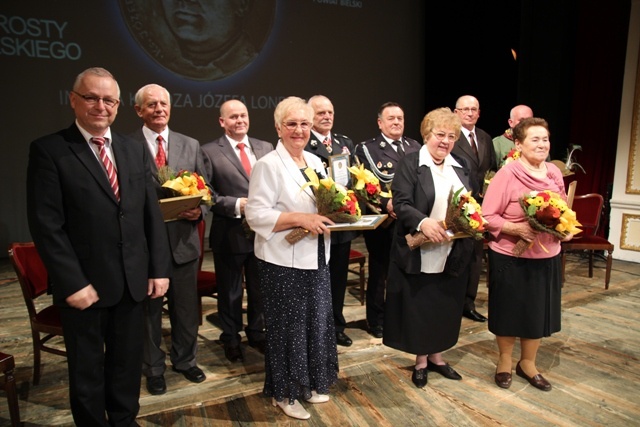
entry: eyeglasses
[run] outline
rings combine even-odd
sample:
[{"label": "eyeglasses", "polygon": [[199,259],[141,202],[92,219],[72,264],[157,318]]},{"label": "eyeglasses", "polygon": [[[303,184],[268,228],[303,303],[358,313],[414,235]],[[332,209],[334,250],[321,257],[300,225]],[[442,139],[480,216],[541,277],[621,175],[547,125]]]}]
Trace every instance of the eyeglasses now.
[{"label": "eyeglasses", "polygon": [[72,90],[73,93],[80,97],[89,105],[94,105],[101,101],[103,102],[105,106],[112,108],[119,104],[119,100],[107,97],[100,97],[92,95],[83,95],[79,93]]},{"label": "eyeglasses", "polygon": [[479,112],[479,108],[475,107],[467,107],[465,108],[456,108],[456,110],[466,113],[472,113],[474,114]]},{"label": "eyeglasses", "polygon": [[293,121],[288,121],[290,122],[285,122],[281,124],[286,128],[291,131],[295,131],[298,127],[299,126],[302,131],[307,131],[311,129],[311,123],[305,122],[300,122],[300,123]]},{"label": "eyeglasses", "polygon": [[444,132],[432,131],[431,134],[440,142],[441,142],[446,139],[447,137],[449,141],[453,141],[453,142],[457,141],[458,137],[457,138],[455,134],[445,134]]}]

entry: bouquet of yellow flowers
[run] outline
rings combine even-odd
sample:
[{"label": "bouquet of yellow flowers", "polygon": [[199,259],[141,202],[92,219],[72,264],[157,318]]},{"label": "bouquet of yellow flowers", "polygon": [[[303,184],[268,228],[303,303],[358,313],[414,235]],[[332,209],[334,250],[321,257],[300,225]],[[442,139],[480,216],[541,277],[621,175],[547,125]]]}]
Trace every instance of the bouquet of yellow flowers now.
[{"label": "bouquet of yellow flowers", "polygon": [[201,204],[212,205],[211,193],[203,177],[194,172],[183,170],[176,173],[168,166],[164,166],[158,170],[158,176],[167,197],[189,196],[202,195]]},{"label": "bouquet of yellow flowers", "polygon": [[[316,200],[316,206],[319,214],[327,217],[336,223],[353,223],[357,221],[361,218],[361,210],[356,195],[353,190],[348,190],[340,184],[334,182],[332,178],[327,178],[319,179],[314,171],[308,168],[304,172],[309,177],[309,181],[303,189],[307,186],[313,187]],[[302,239],[309,231],[300,226],[289,233],[286,237],[287,241],[292,244]]]},{"label": "bouquet of yellow flowers", "polygon": [[[583,231],[576,227],[582,226],[577,220],[575,211],[571,210],[563,198],[557,193],[547,190],[541,191],[532,191],[526,194],[519,200],[520,204],[531,227],[539,231],[549,233],[561,240],[570,234],[576,234]],[[534,243],[521,239],[514,247],[513,252],[514,256],[518,257]],[[548,251],[539,243],[543,250]]]},{"label": "bouquet of yellow flowers", "polygon": [[377,213],[381,213],[381,202],[380,197],[391,198],[391,192],[383,192],[378,178],[369,170],[364,168],[364,164],[361,163],[359,166],[352,166],[347,170],[352,174],[354,183],[353,190],[360,203],[364,204]]},{"label": "bouquet of yellow flowers", "polygon": [[[481,207],[471,195],[471,192],[462,193],[464,186],[454,192],[452,187],[449,194],[449,201],[446,216],[441,225],[444,229],[454,233],[453,238],[471,237],[477,240],[483,239],[486,224],[488,223],[482,215]],[[407,234],[405,237],[410,248],[414,249],[429,241],[423,233],[419,232],[415,234]]]},{"label": "bouquet of yellow flowers", "polygon": [[502,166],[506,165],[513,161],[518,159],[520,156],[520,151],[519,151],[514,148],[512,148],[507,155],[503,157],[501,165]]}]

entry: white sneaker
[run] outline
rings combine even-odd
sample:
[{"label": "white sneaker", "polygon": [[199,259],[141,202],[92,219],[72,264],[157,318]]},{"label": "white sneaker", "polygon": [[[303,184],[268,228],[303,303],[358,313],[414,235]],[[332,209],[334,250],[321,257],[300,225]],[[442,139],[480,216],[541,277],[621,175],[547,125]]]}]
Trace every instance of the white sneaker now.
[{"label": "white sneaker", "polygon": [[294,400],[292,405],[288,403],[290,399],[286,399],[281,402],[277,402],[274,397],[272,400],[272,406],[279,406],[286,415],[293,418],[304,420],[309,419],[311,416],[297,400]]},{"label": "white sneaker", "polygon": [[310,403],[324,403],[329,401],[330,399],[329,395],[322,394],[318,394],[315,390],[311,390],[311,398],[305,400]]}]

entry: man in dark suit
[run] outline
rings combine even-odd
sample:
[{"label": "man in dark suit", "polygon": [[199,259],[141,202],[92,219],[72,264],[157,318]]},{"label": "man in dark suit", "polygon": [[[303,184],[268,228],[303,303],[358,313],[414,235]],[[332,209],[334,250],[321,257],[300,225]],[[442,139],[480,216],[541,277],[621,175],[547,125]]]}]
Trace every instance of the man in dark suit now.
[{"label": "man in dark suit", "polygon": [[[472,96],[466,95],[460,97],[456,103],[455,113],[460,117],[462,123],[461,134],[451,153],[464,159],[470,171],[470,181],[473,196],[480,204],[482,201],[482,192],[485,175],[487,171],[497,169],[496,155],[490,135],[475,126],[480,116],[480,109],[478,100]],[[483,241],[474,241],[474,252],[470,267],[470,271],[465,300],[463,315],[472,320],[484,323],[488,318],[476,311],[475,305],[483,257]]]},{"label": "man in dark suit", "polygon": [[[309,140],[304,149],[321,158],[325,169],[330,166],[329,157],[335,155],[348,155],[351,163],[353,163],[355,151],[353,141],[344,135],[332,132],[334,120],[334,108],[331,102],[326,96],[317,95],[310,98],[308,102],[314,110],[313,125]],[[357,237],[359,233],[352,231],[333,231],[331,238],[331,255],[329,263],[331,279],[332,307],[336,333],[336,341],[338,345],[347,346],[352,345],[352,341],[344,332],[347,324],[343,314],[343,309],[347,282],[351,241]],[[349,186],[351,179],[348,175],[348,182],[341,184]]]},{"label": "man in dark suit", "polygon": [[[200,322],[198,306],[197,275],[199,266],[200,244],[197,228],[197,222],[202,221],[208,212],[208,207],[202,205],[195,208],[181,212],[176,220],[165,223],[169,239],[167,243],[171,249],[173,273],[171,280],[171,286],[167,294],[169,316],[171,327],[171,344],[170,357],[174,371],[182,373],[188,381],[198,383],[207,379],[204,373],[197,365],[197,335]],[[171,107],[169,92],[162,86],[151,84],[139,89],[135,96],[135,111],[145,124],[130,136],[138,142],[149,152],[149,162],[158,195],[162,197],[161,184],[158,174],[158,169],[167,166],[175,172],[186,170],[206,177],[199,141],[169,129],[168,124],[170,119]],[[161,349],[162,337],[162,299],[151,299],[145,302],[146,316],[146,330],[144,350],[143,371],[147,379],[147,389],[150,394],[157,395],[167,392],[164,378],[166,353]]]},{"label": "man in dark suit", "polygon": [[246,335],[250,346],[263,353],[265,343],[263,306],[260,293],[256,258],[253,251],[253,235],[244,219],[244,210],[247,200],[251,169],[258,159],[273,150],[273,145],[268,142],[248,137],[249,117],[246,106],[240,100],[228,100],[221,106],[219,122],[225,133],[222,137],[204,145],[202,148],[208,180],[213,189],[213,217],[209,235],[218,285],[218,314],[222,330],[220,339],[224,346],[226,358],[231,362],[244,361],[244,356],[240,346],[241,338],[239,333],[243,328],[242,303],[243,299],[243,271],[248,298]]},{"label": "man in dark suit", "polygon": [[[387,102],[380,107],[377,121],[381,134],[376,137],[359,144],[356,149],[356,156],[380,181],[383,191],[389,191],[398,162],[405,154],[419,150],[422,145],[418,142],[404,136],[404,113],[400,105],[394,102]],[[366,301],[366,316],[370,335],[381,339],[383,335],[384,305],[384,296],[389,265],[391,244],[395,226],[393,222],[389,225],[384,224],[374,230],[363,232],[364,237],[369,256]],[[395,219],[391,198],[382,198],[381,213],[387,213],[391,219]]]},{"label": "man in dark suit", "polygon": [[54,302],[60,309],[68,362],[71,409],[75,423],[80,426],[133,426],[139,409],[144,323],[143,300],[148,296],[161,299],[168,287],[171,267],[166,235],[147,159],[149,153],[141,146],[109,129],[117,114],[120,92],[117,82],[109,72],[101,68],[89,68],[77,76],[70,94],[70,102],[77,120],[68,128],[31,142],[27,178],[27,210],[31,234],[48,272]]}]

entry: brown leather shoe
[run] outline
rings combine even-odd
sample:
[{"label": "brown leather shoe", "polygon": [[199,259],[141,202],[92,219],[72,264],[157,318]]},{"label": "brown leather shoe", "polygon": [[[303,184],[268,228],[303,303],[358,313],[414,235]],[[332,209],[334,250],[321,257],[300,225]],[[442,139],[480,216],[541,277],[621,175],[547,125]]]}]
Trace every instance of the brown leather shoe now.
[{"label": "brown leather shoe", "polygon": [[518,362],[516,368],[516,374],[521,377],[525,379],[533,386],[543,391],[550,391],[552,388],[551,384],[540,374],[535,375],[534,377],[530,377],[524,372],[520,366],[520,362]]},{"label": "brown leather shoe", "polygon": [[511,386],[512,382],[512,374],[509,372],[499,372],[501,373],[496,372],[495,377],[494,377],[496,385],[497,385],[502,388],[507,389]]}]

